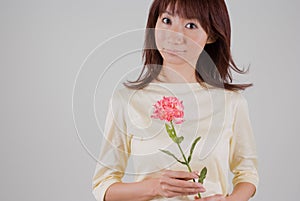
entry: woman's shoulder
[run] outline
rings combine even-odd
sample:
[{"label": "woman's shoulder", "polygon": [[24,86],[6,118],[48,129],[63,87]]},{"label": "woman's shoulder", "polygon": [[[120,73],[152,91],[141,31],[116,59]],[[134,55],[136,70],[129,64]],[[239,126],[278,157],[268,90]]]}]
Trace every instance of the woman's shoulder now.
[{"label": "woman's shoulder", "polygon": [[233,108],[237,108],[239,106],[247,106],[248,104],[248,102],[244,94],[244,91],[239,90],[237,91],[226,90],[227,98],[228,96],[227,100],[229,100],[231,106],[233,106]]},{"label": "woman's shoulder", "polygon": [[127,100],[129,100],[132,95],[138,92],[138,90],[132,89],[129,88],[124,86],[121,86],[117,88],[113,91],[112,96],[112,100],[116,102],[121,104],[123,102],[127,102]]},{"label": "woman's shoulder", "polygon": [[123,85],[124,86],[119,86],[119,87],[115,89],[115,93],[123,96],[127,96],[133,93],[135,93],[143,89],[134,89],[127,87]]},{"label": "woman's shoulder", "polygon": [[226,93],[230,96],[235,99],[245,99],[244,94],[243,96],[244,91],[238,90],[233,90],[235,91],[231,90],[225,89]]}]

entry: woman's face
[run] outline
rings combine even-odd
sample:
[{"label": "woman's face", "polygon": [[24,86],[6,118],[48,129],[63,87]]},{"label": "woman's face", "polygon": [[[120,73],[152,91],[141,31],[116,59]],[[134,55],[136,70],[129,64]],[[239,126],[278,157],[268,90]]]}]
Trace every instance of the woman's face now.
[{"label": "woman's face", "polygon": [[197,19],[188,19],[182,18],[177,15],[173,15],[168,9],[158,17],[155,28],[155,33],[156,45],[159,51],[163,58],[165,63],[176,65],[187,63],[195,67],[199,56],[207,42],[208,36],[207,34],[201,26]]}]

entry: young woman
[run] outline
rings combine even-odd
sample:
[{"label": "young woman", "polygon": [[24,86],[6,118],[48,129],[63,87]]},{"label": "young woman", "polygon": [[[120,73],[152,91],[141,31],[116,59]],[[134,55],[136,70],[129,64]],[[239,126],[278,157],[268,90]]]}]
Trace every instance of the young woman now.
[{"label": "young woman", "polygon": [[[124,88],[115,92],[111,100],[105,127],[105,140],[102,144],[99,159],[93,179],[93,192],[97,200],[114,201],[172,200],[237,201],[247,201],[254,195],[258,182],[257,165],[255,143],[249,118],[247,102],[239,92],[252,84],[232,84],[230,68],[239,73],[245,73],[237,67],[232,59],[230,51],[230,21],[224,0],[154,0],[150,9],[147,25],[144,54],[144,67],[141,74],[136,81],[126,83]],[[185,137],[183,145],[184,150],[188,152],[192,142],[197,135],[202,137],[195,149],[191,165],[193,172],[189,172],[183,165],[178,163],[158,150],[167,149],[176,151],[164,128],[164,122],[150,118],[153,104],[164,96],[175,96],[184,102],[185,122],[178,128],[178,134]],[[130,183],[121,182],[130,156],[133,162],[135,181]],[[191,180],[198,177],[199,171],[205,166],[209,170],[203,185],[198,183],[191,182]],[[233,173],[233,190],[229,193],[229,170]],[[201,193],[202,199],[197,198],[197,193]]]}]

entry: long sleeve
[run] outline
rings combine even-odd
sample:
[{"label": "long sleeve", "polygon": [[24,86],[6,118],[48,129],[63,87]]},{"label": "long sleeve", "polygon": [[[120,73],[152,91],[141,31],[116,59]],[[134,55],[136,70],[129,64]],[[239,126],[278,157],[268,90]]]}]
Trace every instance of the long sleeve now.
[{"label": "long sleeve", "polygon": [[240,94],[239,94],[236,107],[234,120],[233,125],[233,135],[230,142],[230,169],[234,175],[233,182],[232,180],[234,186],[241,182],[247,182],[251,183],[257,187],[259,180],[257,170],[257,159],[256,146],[250,120],[248,108],[248,104],[245,98]]},{"label": "long sleeve", "polygon": [[118,92],[111,98],[105,124],[104,135],[102,140],[102,144],[99,157],[97,163],[95,172],[93,178],[93,193],[97,201],[103,201],[104,199],[105,193],[109,186],[116,182],[120,182],[124,174],[127,164],[128,159],[130,154],[130,143],[131,137],[127,134],[126,119],[125,105],[122,101],[122,97]]}]

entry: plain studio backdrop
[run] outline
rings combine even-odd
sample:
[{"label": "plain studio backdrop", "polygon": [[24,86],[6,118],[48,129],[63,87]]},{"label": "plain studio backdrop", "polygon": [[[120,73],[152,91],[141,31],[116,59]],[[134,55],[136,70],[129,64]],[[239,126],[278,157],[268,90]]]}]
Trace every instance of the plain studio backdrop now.
[{"label": "plain studio backdrop", "polygon": [[[92,179],[96,163],[95,158],[99,151],[101,135],[109,98],[114,89],[126,75],[137,72],[135,67],[140,67],[140,50],[142,46],[142,30],[145,26],[147,14],[151,1],[147,0],[74,1],[66,0],[38,1],[0,0],[0,61],[1,71],[0,87],[1,91],[0,108],[1,122],[0,130],[1,134],[0,149],[1,158],[0,173],[0,200],[10,201],[14,200],[31,201],[93,201],[92,188]],[[300,109],[299,104],[299,36],[299,1],[260,0],[240,1],[227,1],[232,25],[232,49],[234,58],[239,66],[251,68],[246,76],[237,76],[235,80],[255,83],[253,87],[244,92],[249,104],[251,121],[257,142],[259,158],[260,186],[253,201],[277,201],[297,199],[300,187],[299,134],[300,127],[299,120]]]}]

